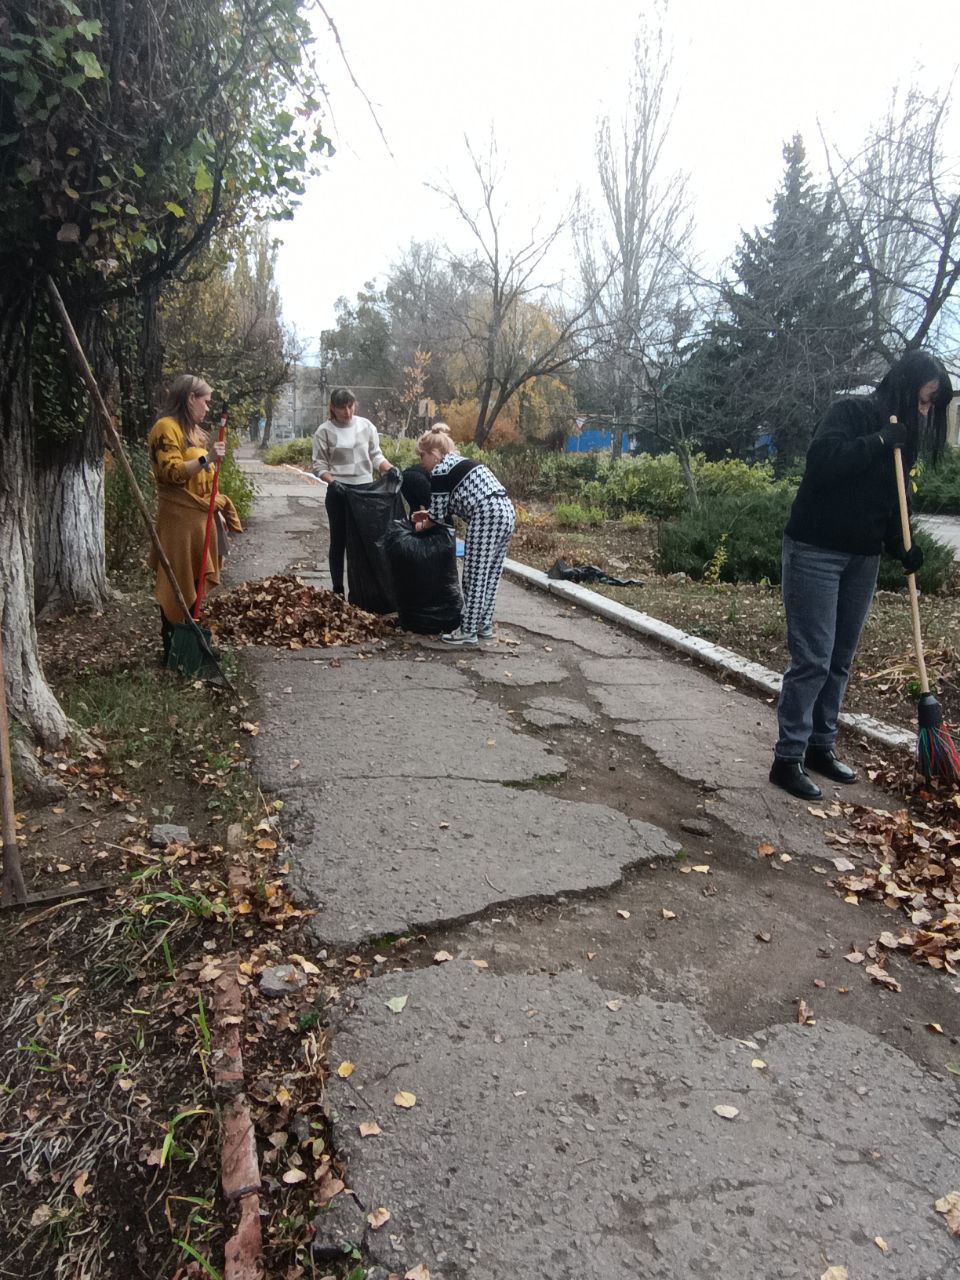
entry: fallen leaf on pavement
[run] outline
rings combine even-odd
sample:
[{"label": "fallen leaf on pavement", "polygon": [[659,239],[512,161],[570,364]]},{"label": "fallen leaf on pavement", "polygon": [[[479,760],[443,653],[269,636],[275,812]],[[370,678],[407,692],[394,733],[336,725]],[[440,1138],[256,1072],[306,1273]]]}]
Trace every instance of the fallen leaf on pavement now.
[{"label": "fallen leaf on pavement", "polygon": [[391,1214],[387,1208],[380,1207],[366,1215],[366,1219],[372,1229],[377,1230],[390,1220]]},{"label": "fallen leaf on pavement", "polygon": [[926,1029],[937,1034],[943,1034],[943,1029],[940,1023],[933,1022],[926,1024]]},{"label": "fallen leaf on pavement", "polygon": [[849,1280],[849,1272],[846,1266],[839,1265],[830,1267],[821,1275],[820,1280]]},{"label": "fallen leaf on pavement", "polygon": [[757,852],[760,857],[771,857],[775,851],[775,848],[772,844],[764,842],[757,846]]},{"label": "fallen leaf on pavement", "polygon": [[772,935],[768,932],[760,930],[756,932],[755,935],[756,939],[764,943],[770,943]]},{"label": "fallen leaf on pavement", "polygon": [[893,976],[876,963],[865,967],[864,972],[871,976],[875,981],[891,990],[897,992],[901,992],[901,985]]},{"label": "fallen leaf on pavement", "polygon": [[341,1078],[348,1078],[353,1072],[355,1068],[353,1063],[349,1061],[342,1061],[337,1068],[336,1074]]},{"label": "fallen leaf on pavement", "polygon": [[691,870],[696,873],[704,874],[708,874],[710,870],[709,864],[701,864],[692,866]]},{"label": "fallen leaf on pavement", "polygon": [[727,1120],[733,1120],[740,1114],[739,1109],[730,1105],[720,1104],[713,1108],[715,1114]]},{"label": "fallen leaf on pavement", "polygon": [[398,1091],[395,1095],[393,1100],[395,1105],[402,1108],[407,1109],[413,1108],[416,1104],[417,1099],[414,1093],[406,1091]]},{"label": "fallen leaf on pavement", "polygon": [[945,1216],[946,1225],[953,1236],[960,1236],[960,1192],[954,1191],[939,1199],[934,1204],[935,1210]]},{"label": "fallen leaf on pavement", "polygon": [[439,964],[451,961],[453,958],[452,954],[445,950],[440,950],[434,953],[433,959],[435,963]]},{"label": "fallen leaf on pavement", "polygon": [[665,908],[661,908],[661,915],[664,920],[671,920],[676,918],[676,913],[670,910]]},{"label": "fallen leaf on pavement", "polygon": [[798,1002],[798,1006],[796,1019],[799,1024],[804,1025],[815,1025],[815,1019],[812,1015],[812,1011],[805,1001],[801,998]]},{"label": "fallen leaf on pavement", "polygon": [[618,1011],[622,1006],[622,1000],[618,999],[613,999],[606,1002],[606,1009],[613,1011]]},{"label": "fallen leaf on pavement", "polygon": [[879,1235],[874,1238],[874,1243],[881,1252],[885,1254],[889,1251],[889,1246],[886,1241]]},{"label": "fallen leaf on pavement", "polygon": [[478,959],[474,959],[470,962],[479,969],[487,969],[489,966],[487,960]]},{"label": "fallen leaf on pavement", "polygon": [[404,1008],[408,1000],[408,995],[391,997],[385,1001],[386,1007],[394,1013],[400,1013]]},{"label": "fallen leaf on pavement", "polygon": [[767,1063],[763,1059],[755,1058],[751,1062],[752,1067],[759,1070],[765,1070],[767,1067]]},{"label": "fallen leaf on pavement", "polygon": [[852,964],[861,964],[865,958],[865,954],[856,949],[853,949],[843,957]]},{"label": "fallen leaf on pavement", "polygon": [[624,919],[629,919],[631,914],[629,910],[623,909],[617,909],[617,915]]},{"label": "fallen leaf on pavement", "polygon": [[288,1168],[282,1176],[282,1180],[285,1184],[294,1185],[306,1181],[307,1175],[303,1169],[297,1168]]},{"label": "fallen leaf on pavement", "polygon": [[405,1273],[403,1280],[431,1280],[430,1273],[423,1264],[417,1264],[416,1266]]},{"label": "fallen leaf on pavement", "polygon": [[382,1131],[380,1127],[376,1122],[368,1121],[359,1123],[359,1132],[361,1137],[367,1137],[380,1135]]}]

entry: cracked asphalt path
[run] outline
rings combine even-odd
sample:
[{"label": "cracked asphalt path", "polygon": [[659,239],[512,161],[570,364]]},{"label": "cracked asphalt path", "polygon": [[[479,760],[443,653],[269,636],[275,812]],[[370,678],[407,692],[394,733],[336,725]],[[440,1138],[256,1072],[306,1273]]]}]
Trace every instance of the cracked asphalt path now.
[{"label": "cracked asphalt path", "polygon": [[[765,783],[774,721],[771,706],[584,613],[504,583],[498,642],[468,653],[401,639],[351,653],[250,651],[260,702],[256,763],[262,785],[283,798],[293,891],[317,910],[311,925],[318,949],[344,947],[381,960],[369,982],[343,993],[332,1019],[330,1059],[356,1064],[349,1081],[332,1076],[324,1099],[354,1195],[364,1208],[389,1207],[389,1225],[356,1237],[375,1276],[423,1264],[434,1277],[657,1278],[814,1277],[842,1264],[852,1280],[943,1280],[960,1270],[960,1242],[949,1235],[932,1201],[960,1187],[956,990],[946,978],[900,963],[901,995],[881,991],[842,958],[852,940],[865,944],[894,919],[881,909],[845,904],[828,884],[837,850],[823,841],[826,824]],[[292,568],[316,584],[325,582],[321,488],[253,465],[262,494],[231,572],[255,576]],[[810,1004],[815,1023],[796,1025],[798,999]],[[376,1119],[383,1133],[360,1140],[362,1119]],[[393,1104],[398,1089],[417,1094],[412,1110]],[[885,807],[885,797],[864,786],[858,797]],[[408,997],[400,1014],[384,1004],[396,994]],[[774,859],[757,858],[763,840],[776,846]],[[456,958],[434,965],[440,947]]]}]

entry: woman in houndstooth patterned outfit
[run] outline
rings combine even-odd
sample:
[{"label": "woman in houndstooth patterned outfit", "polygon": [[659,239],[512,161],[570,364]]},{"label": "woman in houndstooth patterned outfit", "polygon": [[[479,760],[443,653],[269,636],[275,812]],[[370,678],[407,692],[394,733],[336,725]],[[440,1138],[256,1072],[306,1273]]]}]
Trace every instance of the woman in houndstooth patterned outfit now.
[{"label": "woman in houndstooth patterned outfit", "polygon": [[444,642],[453,645],[476,645],[480,639],[492,638],[494,609],[506,551],[515,527],[514,508],[502,485],[490,469],[459,454],[445,424],[439,423],[419,436],[417,447],[422,465],[430,473],[431,495],[429,511],[413,512],[414,527],[418,532],[436,523],[447,522],[450,516],[458,516],[467,523],[463,573],[464,611],[460,629],[440,636]]}]

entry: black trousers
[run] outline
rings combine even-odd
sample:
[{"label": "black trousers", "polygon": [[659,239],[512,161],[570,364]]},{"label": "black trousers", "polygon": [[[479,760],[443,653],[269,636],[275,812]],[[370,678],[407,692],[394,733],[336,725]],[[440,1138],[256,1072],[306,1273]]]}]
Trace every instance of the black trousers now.
[{"label": "black trousers", "polygon": [[325,500],[325,509],[328,517],[329,533],[329,565],[331,580],[331,589],[338,594],[344,594],[344,570],[346,543],[346,498],[334,485],[328,485]]}]

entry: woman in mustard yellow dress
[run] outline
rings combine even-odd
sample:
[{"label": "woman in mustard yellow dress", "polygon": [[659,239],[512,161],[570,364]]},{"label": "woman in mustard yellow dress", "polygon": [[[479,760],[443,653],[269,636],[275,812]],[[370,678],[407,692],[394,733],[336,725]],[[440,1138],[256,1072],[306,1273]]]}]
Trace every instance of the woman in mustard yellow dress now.
[{"label": "woman in mustard yellow dress", "polygon": [[[225,444],[210,438],[201,425],[208,412],[212,390],[200,377],[187,374],[178,376],[170,386],[159,417],[148,437],[149,458],[157,489],[157,533],[189,609],[195,603],[215,462],[225,454]],[[149,564],[156,570],[155,595],[161,611],[161,635],[165,663],[168,655],[173,626],[185,620],[166,576],[152,550]],[[216,520],[212,529],[204,584],[218,584],[222,557]],[[225,495],[217,494],[217,513],[229,529],[240,532],[242,528],[232,501]]]}]

